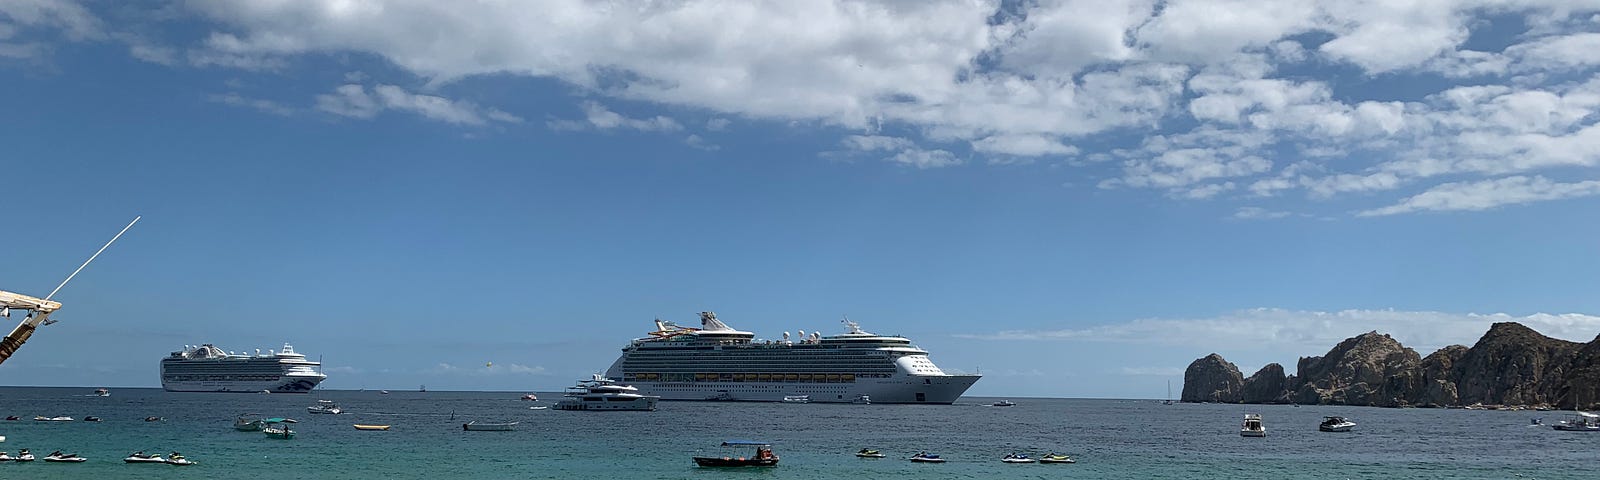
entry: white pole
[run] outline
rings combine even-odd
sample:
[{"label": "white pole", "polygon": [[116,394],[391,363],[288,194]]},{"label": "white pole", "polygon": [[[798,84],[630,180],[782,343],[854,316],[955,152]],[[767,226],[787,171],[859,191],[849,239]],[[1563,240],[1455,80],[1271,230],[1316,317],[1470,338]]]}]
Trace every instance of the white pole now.
[{"label": "white pole", "polygon": [[143,216],[137,216],[130,223],[87,260],[53,290],[45,299],[48,300],[76,276],[84,268],[113,243],[124,233],[132,227]]}]

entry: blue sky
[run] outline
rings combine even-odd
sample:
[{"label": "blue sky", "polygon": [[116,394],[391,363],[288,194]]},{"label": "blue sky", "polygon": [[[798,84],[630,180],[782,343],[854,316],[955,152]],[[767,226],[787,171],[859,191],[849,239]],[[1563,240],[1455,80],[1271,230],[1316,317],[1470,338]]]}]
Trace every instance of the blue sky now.
[{"label": "blue sky", "polygon": [[212,342],[235,351],[289,343],[327,363],[329,388],[556,389],[605,366],[656,317],[691,324],[702,309],[766,338],[797,330],[837,332],[843,314],[875,332],[908,335],[947,370],[985,373],[973,395],[1160,398],[1190,360],[1217,351],[1247,370],[1324,352],[1340,339],[1374,329],[1421,350],[1474,341],[1493,321],[1518,320],[1552,336],[1586,342],[1600,332],[1600,221],[1600,8],[1546,1],[1272,2],[1201,0],[995,4],[987,2],[495,3],[457,2],[88,2],[23,0],[0,3],[0,165],[11,232],[0,241],[0,289],[42,296],[135,214],[145,219],[60,294],[60,318],[0,368],[0,384],[157,386],[157,359],[184,344]]}]

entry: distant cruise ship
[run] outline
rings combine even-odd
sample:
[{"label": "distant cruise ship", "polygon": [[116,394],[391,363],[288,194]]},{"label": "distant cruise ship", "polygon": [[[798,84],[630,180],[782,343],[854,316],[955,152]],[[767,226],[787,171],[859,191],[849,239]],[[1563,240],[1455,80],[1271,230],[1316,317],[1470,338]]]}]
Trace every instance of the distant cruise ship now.
[{"label": "distant cruise ship", "polygon": [[856,323],[844,320],[848,332],[834,336],[803,335],[791,342],[786,332],[783,340],[754,341],[754,333],[735,330],[717,319],[713,312],[701,312],[702,328],[683,327],[657,320],[657,330],[624,346],[622,355],[605,374],[639,389],[639,394],[659,396],[664,400],[693,400],[782,401],[785,396],[807,395],[812,402],[863,403],[856,399],[870,398],[871,403],[908,403],[951,404],[981,377],[977,375],[953,375],[944,373],[928,359],[928,353],[901,336],[881,336],[863,331]]},{"label": "distant cruise ship", "polygon": [[210,344],[197,346],[185,346],[184,350],[174,352],[160,361],[162,386],[166,391],[185,392],[228,392],[251,393],[266,391],[274,393],[308,393],[326,379],[326,375],[318,371],[319,362],[309,361],[286,343],[280,351],[250,354],[230,354]]}]

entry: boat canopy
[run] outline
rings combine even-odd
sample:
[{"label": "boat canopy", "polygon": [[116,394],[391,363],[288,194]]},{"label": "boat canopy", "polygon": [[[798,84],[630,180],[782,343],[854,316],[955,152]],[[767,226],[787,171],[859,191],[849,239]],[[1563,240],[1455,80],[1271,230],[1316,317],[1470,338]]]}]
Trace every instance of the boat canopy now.
[{"label": "boat canopy", "polygon": [[722,446],[770,446],[770,442],[747,440],[730,440],[723,442]]}]

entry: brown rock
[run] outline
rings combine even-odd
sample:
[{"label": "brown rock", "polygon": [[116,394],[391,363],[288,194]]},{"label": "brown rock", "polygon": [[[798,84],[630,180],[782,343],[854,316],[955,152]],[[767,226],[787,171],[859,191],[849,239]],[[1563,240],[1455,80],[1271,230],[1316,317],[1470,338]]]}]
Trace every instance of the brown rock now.
[{"label": "brown rock", "polygon": [[1191,362],[1185,372],[1184,382],[1181,399],[1185,402],[1239,403],[1242,398],[1243,378],[1237,367],[1215,353]]}]

